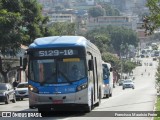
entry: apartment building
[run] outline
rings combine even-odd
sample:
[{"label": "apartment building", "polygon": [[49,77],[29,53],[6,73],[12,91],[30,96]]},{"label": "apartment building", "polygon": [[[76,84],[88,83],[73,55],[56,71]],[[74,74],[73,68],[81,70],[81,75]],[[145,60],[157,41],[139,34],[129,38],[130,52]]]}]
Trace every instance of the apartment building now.
[{"label": "apartment building", "polygon": [[117,26],[121,26],[134,30],[136,30],[137,21],[138,17],[136,16],[101,16],[96,18],[90,17],[89,17],[87,25],[87,29],[89,30],[93,29],[97,27],[104,27],[110,25]]},{"label": "apartment building", "polygon": [[49,18],[51,22],[70,22],[70,23],[74,22],[75,18],[72,14],[59,14],[51,13],[53,14],[49,14],[49,17],[51,18]]}]

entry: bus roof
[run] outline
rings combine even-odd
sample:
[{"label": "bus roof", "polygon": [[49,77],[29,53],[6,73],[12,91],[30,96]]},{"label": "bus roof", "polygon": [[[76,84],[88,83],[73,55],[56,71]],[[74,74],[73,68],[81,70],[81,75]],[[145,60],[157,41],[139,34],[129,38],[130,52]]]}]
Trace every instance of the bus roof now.
[{"label": "bus roof", "polygon": [[111,64],[107,62],[102,61],[102,65],[105,64],[106,64],[108,68],[111,68]]},{"label": "bus roof", "polygon": [[[51,36],[49,37],[44,37],[35,39],[33,43],[31,44],[30,44],[29,48],[47,48],[58,47],[62,47],[77,46],[86,46],[87,44],[88,43],[93,44],[89,42],[85,37],[81,36]],[[95,45],[91,45],[92,47]],[[96,48],[95,46],[94,49]]]}]

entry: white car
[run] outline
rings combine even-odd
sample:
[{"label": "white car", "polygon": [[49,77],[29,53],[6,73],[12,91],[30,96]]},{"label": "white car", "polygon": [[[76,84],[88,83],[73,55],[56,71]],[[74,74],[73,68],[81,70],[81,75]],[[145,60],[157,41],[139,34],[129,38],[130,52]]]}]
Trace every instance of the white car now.
[{"label": "white car", "polygon": [[132,80],[128,79],[126,79],[123,83],[122,90],[123,88],[123,90],[127,88],[131,88],[134,89],[135,88],[134,83]]},{"label": "white car", "polygon": [[16,96],[16,100],[23,100],[23,98],[28,98],[28,82],[21,82],[23,83],[19,83],[15,90]]}]

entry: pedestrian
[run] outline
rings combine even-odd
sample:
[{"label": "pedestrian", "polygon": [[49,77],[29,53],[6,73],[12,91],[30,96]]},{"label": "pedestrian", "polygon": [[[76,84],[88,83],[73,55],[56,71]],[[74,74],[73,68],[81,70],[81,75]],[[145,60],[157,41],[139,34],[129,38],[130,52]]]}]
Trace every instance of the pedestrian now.
[{"label": "pedestrian", "polygon": [[12,85],[13,85],[14,88],[17,87],[18,83],[19,84],[18,80],[15,80]]}]

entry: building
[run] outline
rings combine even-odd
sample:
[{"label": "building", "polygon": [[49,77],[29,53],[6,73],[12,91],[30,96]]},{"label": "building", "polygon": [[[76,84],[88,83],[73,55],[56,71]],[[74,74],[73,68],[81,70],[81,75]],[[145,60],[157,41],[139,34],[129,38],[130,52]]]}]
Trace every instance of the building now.
[{"label": "building", "polygon": [[144,48],[146,45],[148,41],[149,43],[148,39],[149,40],[148,38],[150,37],[146,35],[145,30],[142,26],[143,26],[143,22],[139,22],[138,24],[137,22],[137,30],[136,30],[138,38],[139,38],[140,42],[139,41],[139,46],[140,48]]},{"label": "building", "polygon": [[50,21],[51,22],[70,22],[70,23],[74,22],[75,18],[74,15],[70,14],[57,14],[53,13],[48,15],[50,18],[49,17]]},{"label": "building", "polygon": [[95,0],[86,0],[87,5],[94,5],[95,4]]},{"label": "building", "polygon": [[104,27],[110,25],[117,26],[121,26],[125,27],[129,29],[136,30],[136,25],[138,18],[137,16],[101,16],[96,18],[90,17],[89,17],[87,25],[87,29],[89,30],[93,29],[97,27]]}]

